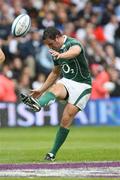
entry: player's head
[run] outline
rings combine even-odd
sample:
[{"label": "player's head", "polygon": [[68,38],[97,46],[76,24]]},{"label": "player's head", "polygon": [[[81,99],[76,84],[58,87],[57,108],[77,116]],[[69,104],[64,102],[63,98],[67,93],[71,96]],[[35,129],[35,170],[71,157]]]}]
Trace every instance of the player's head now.
[{"label": "player's head", "polygon": [[48,47],[55,50],[59,50],[63,44],[62,38],[62,34],[59,30],[54,27],[49,27],[45,29],[43,35],[43,40],[46,45],[48,45]]}]

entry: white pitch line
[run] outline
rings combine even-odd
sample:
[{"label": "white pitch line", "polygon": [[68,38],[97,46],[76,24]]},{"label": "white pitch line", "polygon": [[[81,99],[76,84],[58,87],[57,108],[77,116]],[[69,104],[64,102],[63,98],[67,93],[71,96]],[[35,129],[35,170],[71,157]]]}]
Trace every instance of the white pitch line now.
[{"label": "white pitch line", "polygon": [[75,169],[70,168],[66,169],[31,169],[13,170],[1,170],[0,173],[0,177],[32,177],[82,177],[80,178],[85,177],[120,177],[120,167],[111,167],[107,168],[103,167],[105,168],[79,168]]}]

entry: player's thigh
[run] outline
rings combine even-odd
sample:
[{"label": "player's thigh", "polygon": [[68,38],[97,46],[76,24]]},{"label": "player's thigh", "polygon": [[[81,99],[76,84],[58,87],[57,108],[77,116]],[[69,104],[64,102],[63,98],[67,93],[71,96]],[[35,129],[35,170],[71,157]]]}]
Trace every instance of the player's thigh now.
[{"label": "player's thigh", "polygon": [[62,118],[60,124],[62,127],[69,128],[70,124],[71,125],[74,118],[77,113],[78,113],[79,109],[79,108],[69,103],[68,103],[65,108],[63,112]]},{"label": "player's thigh", "polygon": [[51,92],[54,94],[55,94],[55,96],[61,100],[64,100],[65,99],[67,95],[67,91],[65,87],[62,83],[56,83],[58,84],[54,84],[49,90]]},{"label": "player's thigh", "polygon": [[90,97],[91,91],[91,85],[84,83],[77,82],[70,79],[63,78],[58,81],[58,82],[64,85],[67,90],[68,94],[67,99],[66,99],[68,103],[72,104],[76,106],[81,110],[83,110],[85,107]]}]

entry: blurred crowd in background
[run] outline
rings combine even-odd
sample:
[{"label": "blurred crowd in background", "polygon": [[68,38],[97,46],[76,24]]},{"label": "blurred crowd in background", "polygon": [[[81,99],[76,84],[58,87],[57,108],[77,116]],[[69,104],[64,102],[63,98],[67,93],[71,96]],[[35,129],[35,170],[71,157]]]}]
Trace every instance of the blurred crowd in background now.
[{"label": "blurred crowd in background", "polygon": [[[19,100],[19,92],[29,93],[29,89],[41,87],[53,67],[52,58],[48,51],[48,48],[41,42],[42,34],[45,28],[49,26],[54,26],[68,36],[78,39],[83,45],[86,51],[86,56],[88,60],[89,68],[92,75],[92,84],[93,88],[92,92],[91,99],[97,99],[113,97],[120,97],[120,0],[50,0],[0,0],[0,45],[6,56],[6,61],[0,68],[0,101],[15,102]],[[32,23],[30,32],[24,37],[16,38],[11,35],[11,25],[15,17],[22,13],[26,13],[30,15]]]}]

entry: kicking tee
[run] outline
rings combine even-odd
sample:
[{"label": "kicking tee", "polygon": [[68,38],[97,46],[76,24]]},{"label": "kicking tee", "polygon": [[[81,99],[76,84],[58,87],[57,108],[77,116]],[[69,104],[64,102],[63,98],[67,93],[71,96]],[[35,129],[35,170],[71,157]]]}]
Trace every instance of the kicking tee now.
[{"label": "kicking tee", "polygon": [[84,49],[81,44],[80,42],[73,38],[65,36],[65,41],[63,45],[59,51],[61,53],[62,53],[69,50],[69,48],[75,45],[79,45],[81,49],[81,51],[79,55],[74,58],[70,59],[57,59],[53,58],[53,61],[55,66],[60,65],[61,67],[63,77],[68,78],[66,79],[70,79],[77,82],[89,84],[91,85],[91,77],[88,67],[87,58],[86,60]]}]

